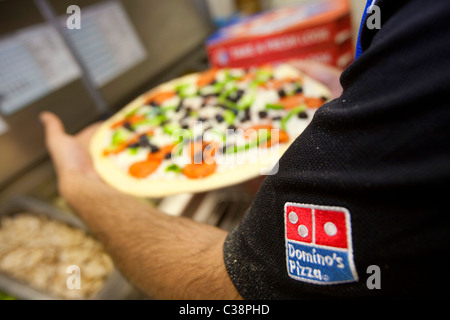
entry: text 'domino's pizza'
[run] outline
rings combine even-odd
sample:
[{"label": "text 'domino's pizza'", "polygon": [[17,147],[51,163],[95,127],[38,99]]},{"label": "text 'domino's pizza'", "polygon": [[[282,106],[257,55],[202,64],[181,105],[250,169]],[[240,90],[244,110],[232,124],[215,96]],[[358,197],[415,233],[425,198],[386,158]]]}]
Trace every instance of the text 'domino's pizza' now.
[{"label": "text 'domino's pizza'", "polygon": [[356,281],[358,278],[353,260],[350,214],[346,208],[293,203],[286,203],[284,208],[285,220],[286,260],[288,276],[296,280],[319,284],[331,284]]}]

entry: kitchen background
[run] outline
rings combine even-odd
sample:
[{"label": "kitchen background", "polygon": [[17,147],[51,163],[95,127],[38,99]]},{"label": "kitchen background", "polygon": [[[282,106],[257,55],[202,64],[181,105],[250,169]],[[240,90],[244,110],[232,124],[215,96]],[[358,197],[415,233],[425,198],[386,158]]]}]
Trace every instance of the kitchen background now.
[{"label": "kitchen background", "polygon": [[[310,9],[322,3],[343,3],[339,0],[121,0],[0,0],[0,299],[148,299],[122,277],[100,245],[71,211],[57,192],[55,174],[44,145],[43,127],[38,120],[39,113],[44,110],[53,111],[61,117],[70,133],[74,133],[95,121],[108,117],[137,96],[160,83],[182,75],[207,69],[212,61],[207,48],[208,40],[218,29],[243,20],[248,16],[276,9],[301,5]],[[183,194],[161,199],[142,199],[169,214],[186,216],[230,230],[237,224],[247,209],[262,179],[255,179],[244,184],[200,194]],[[344,42],[349,44],[343,64],[350,64],[365,1],[353,0],[348,2],[349,31],[344,32],[340,43],[323,43],[331,52]],[[81,29],[68,30],[66,23],[70,14],[66,10],[72,4],[81,8]],[[76,268],[67,273],[68,262],[82,269],[83,290],[69,288],[76,285]]]}]

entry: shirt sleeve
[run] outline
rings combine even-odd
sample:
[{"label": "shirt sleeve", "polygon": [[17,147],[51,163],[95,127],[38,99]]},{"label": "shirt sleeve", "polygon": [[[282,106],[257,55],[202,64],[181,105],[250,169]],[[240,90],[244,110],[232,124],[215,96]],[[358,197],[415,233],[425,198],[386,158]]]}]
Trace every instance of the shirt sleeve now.
[{"label": "shirt sleeve", "polygon": [[[381,30],[361,29],[362,55],[340,76],[344,91],[341,96],[318,109],[310,125],[296,140],[280,160],[278,173],[266,177],[260,190],[239,226],[228,235],[224,247],[224,259],[229,276],[244,299],[296,299],[326,297],[354,297],[385,296],[389,297],[432,296],[448,283],[444,261],[449,255],[449,211],[446,203],[450,174],[450,107],[449,103],[450,83],[450,6],[446,0],[429,2],[417,1],[378,1],[382,17]],[[381,289],[367,284],[374,282],[370,265],[379,268]]]}]

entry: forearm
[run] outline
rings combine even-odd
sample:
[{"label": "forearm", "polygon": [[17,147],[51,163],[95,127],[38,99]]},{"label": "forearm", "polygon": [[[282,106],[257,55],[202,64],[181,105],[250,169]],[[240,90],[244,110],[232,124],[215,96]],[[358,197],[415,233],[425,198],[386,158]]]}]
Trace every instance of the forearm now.
[{"label": "forearm", "polygon": [[202,224],[186,218],[173,217],[160,212],[132,197],[116,191],[98,180],[76,175],[67,175],[61,178],[61,191],[71,207],[77,212],[80,217],[105,246],[123,273],[142,290],[154,298],[171,299],[233,299],[239,297],[226,272],[222,254],[223,243],[227,233],[215,227]]}]

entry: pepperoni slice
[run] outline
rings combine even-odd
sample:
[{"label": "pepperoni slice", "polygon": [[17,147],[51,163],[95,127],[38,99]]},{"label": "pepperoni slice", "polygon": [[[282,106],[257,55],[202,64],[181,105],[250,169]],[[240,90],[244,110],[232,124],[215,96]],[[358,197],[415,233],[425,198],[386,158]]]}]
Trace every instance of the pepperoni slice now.
[{"label": "pepperoni slice", "polygon": [[199,164],[194,164],[196,163],[186,165],[183,169],[182,172],[185,176],[191,179],[199,179],[204,178],[213,174],[217,168],[217,164],[213,162],[214,163],[207,163],[203,162]]},{"label": "pepperoni slice", "polygon": [[134,177],[137,178],[144,178],[155,172],[161,163],[162,162],[157,160],[151,159],[153,160],[148,160],[137,162],[131,165],[129,169],[129,174]]},{"label": "pepperoni slice", "polygon": [[287,96],[279,100],[281,101],[277,102],[285,108],[283,109],[289,110],[299,106],[300,105],[304,103],[305,103],[305,98],[303,94],[301,93],[290,96]]},{"label": "pepperoni slice", "polygon": [[272,144],[277,143],[284,143],[289,142],[290,138],[287,132],[283,130],[279,129],[275,129],[273,126],[269,125],[258,125],[251,127],[246,130],[245,135],[246,137],[250,137],[260,130],[266,130],[270,133],[274,128],[274,130],[278,130],[278,140],[273,142],[274,138],[272,137],[265,142],[263,142],[258,146],[263,147],[270,147]]},{"label": "pepperoni slice", "polygon": [[215,153],[219,146],[216,142],[211,142],[202,140],[202,141],[191,142],[187,149],[192,162],[203,162],[210,163],[214,162]]},{"label": "pepperoni slice", "polygon": [[198,79],[197,80],[197,86],[201,87],[204,86],[211,84],[215,79],[218,71],[218,69],[214,68],[212,69],[210,69],[200,74]]},{"label": "pepperoni slice", "polygon": [[278,140],[276,141],[274,141],[274,137],[273,136],[264,143],[262,143],[258,146],[262,147],[266,147],[268,148],[270,147],[274,144],[280,143],[284,143],[289,142],[290,138],[287,132],[283,130],[279,129],[278,132]]},{"label": "pepperoni slice", "polygon": [[306,97],[305,99],[305,103],[308,107],[309,108],[318,108],[324,104],[324,100],[321,98],[310,97]]},{"label": "pepperoni slice", "polygon": [[161,91],[163,92],[153,93],[147,95],[146,100],[146,104],[148,104],[152,102],[156,103],[158,105],[162,104],[165,101],[175,96],[177,92],[173,91]]},{"label": "pepperoni slice", "polygon": [[135,114],[130,116],[125,119],[119,121],[113,124],[113,125],[110,127],[114,129],[122,126],[127,122],[132,125],[141,121],[145,119],[145,115],[137,115]]},{"label": "pepperoni slice", "polygon": [[157,152],[151,153],[148,155],[148,160],[162,161],[163,160],[167,157],[167,155],[172,153],[172,151],[175,146],[176,145],[169,145],[159,148],[159,150]]}]

